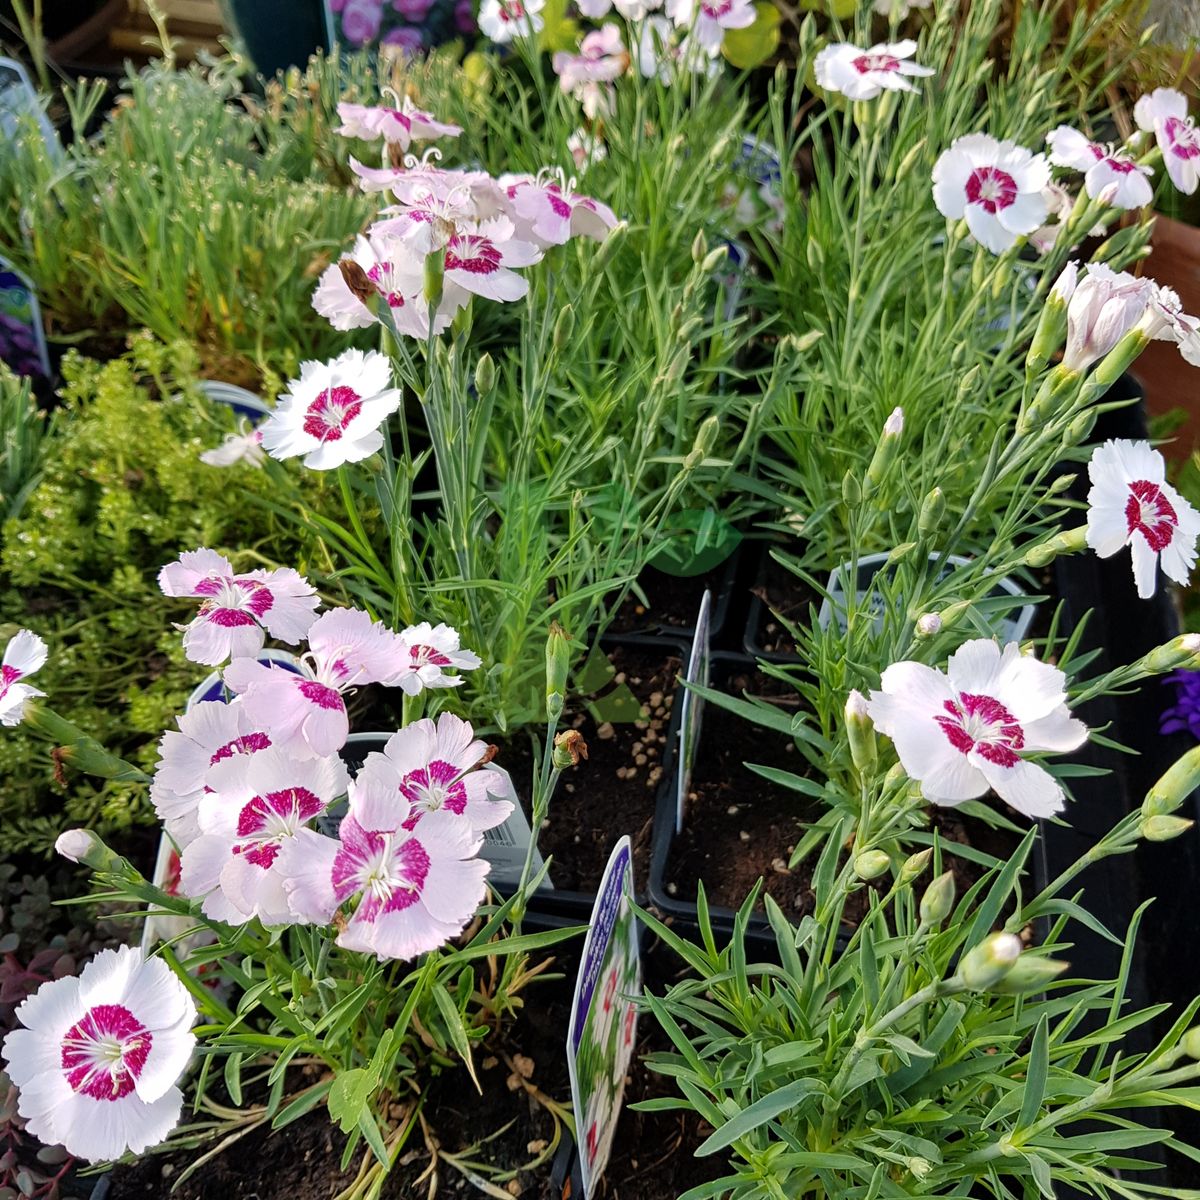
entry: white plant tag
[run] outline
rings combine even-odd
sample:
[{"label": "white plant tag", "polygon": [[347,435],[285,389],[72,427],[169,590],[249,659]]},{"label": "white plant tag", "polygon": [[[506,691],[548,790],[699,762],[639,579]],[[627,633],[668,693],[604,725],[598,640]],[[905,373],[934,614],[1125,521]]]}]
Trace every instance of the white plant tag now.
[{"label": "white plant tag", "polygon": [[[685,686],[681,702],[678,751],[676,811],[675,821],[677,834],[682,831],[686,814],[686,807],[704,708],[704,699]],[[702,599],[696,623],[696,628],[685,678],[687,684],[708,685],[710,662],[710,620],[712,593],[707,589]]]}]

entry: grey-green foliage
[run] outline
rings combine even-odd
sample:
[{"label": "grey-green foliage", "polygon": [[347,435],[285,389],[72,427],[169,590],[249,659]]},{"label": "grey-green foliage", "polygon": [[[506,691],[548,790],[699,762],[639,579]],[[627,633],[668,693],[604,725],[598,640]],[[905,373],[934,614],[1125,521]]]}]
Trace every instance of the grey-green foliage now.
[{"label": "grey-green foliage", "polygon": [[29,380],[14,374],[0,363],[0,523],[17,516],[29,495],[38,483],[45,454],[52,441],[53,422],[39,409]]}]

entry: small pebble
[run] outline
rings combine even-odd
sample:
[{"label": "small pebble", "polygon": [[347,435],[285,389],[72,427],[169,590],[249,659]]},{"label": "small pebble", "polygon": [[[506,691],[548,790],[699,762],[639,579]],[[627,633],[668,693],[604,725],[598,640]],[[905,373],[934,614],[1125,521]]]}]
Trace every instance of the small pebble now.
[{"label": "small pebble", "polygon": [[573,836],[573,842],[576,844],[580,844],[582,840],[580,833]]},{"label": "small pebble", "polygon": [[565,783],[565,790],[569,793],[573,794],[576,789],[576,785],[573,783]]},{"label": "small pebble", "polygon": [[635,756],[643,752],[644,747],[642,741],[636,741],[631,748],[631,753]]},{"label": "small pebble", "polygon": [[649,704],[652,709],[660,708],[663,704],[664,698],[662,691],[654,691],[649,698]]},{"label": "small pebble", "polygon": [[670,895],[675,895],[677,892],[677,885],[673,882],[668,882],[666,886],[667,890]]},{"label": "small pebble", "polygon": [[649,760],[645,753],[636,754],[634,761],[637,766],[645,766]]},{"label": "small pebble", "polygon": [[772,860],[772,867],[775,872],[782,874],[790,874],[786,861],[778,857]]},{"label": "small pebble", "polygon": [[605,722],[599,726],[596,732],[597,738],[601,740],[609,740],[613,738],[615,734],[614,728],[611,722]]},{"label": "small pebble", "polygon": [[543,820],[541,827],[543,829],[549,829],[551,825],[551,821],[549,817],[548,817]]},{"label": "small pebble", "polygon": [[618,672],[613,679],[616,684],[624,684],[626,681],[626,674],[623,672]]},{"label": "small pebble", "polygon": [[738,814],[739,810],[739,805],[730,805],[727,809],[727,815],[733,816]]},{"label": "small pebble", "polygon": [[742,830],[744,831],[739,831],[739,836],[740,840],[744,842],[748,842],[751,840],[751,836],[749,832]]},{"label": "small pebble", "polygon": [[668,710],[672,707],[674,703],[675,698],[674,694],[666,697],[664,702],[665,706]]},{"label": "small pebble", "polygon": [[649,726],[649,721],[640,719],[633,722],[635,728],[639,730],[646,730]]}]

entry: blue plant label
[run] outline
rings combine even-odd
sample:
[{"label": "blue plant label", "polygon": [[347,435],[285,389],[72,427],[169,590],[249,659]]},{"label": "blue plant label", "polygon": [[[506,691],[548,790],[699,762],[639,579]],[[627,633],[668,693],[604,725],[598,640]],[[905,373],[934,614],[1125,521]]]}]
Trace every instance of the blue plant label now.
[{"label": "blue plant label", "polygon": [[[682,832],[704,708],[704,699],[695,693],[690,686],[685,686],[681,703],[675,825],[677,834]],[[702,599],[696,623],[695,633],[684,681],[690,685],[708,686],[710,671],[710,617],[713,593],[707,589]]]},{"label": "blue plant label", "polygon": [[39,303],[33,285],[5,260],[0,257],[0,359],[19,375],[50,379],[51,367]]},{"label": "blue plant label", "polygon": [[600,884],[585,941],[572,1005],[567,1042],[567,1053],[584,1195],[593,1198],[608,1161],[624,1097],[625,1078],[636,1045],[637,1001],[642,984],[637,925],[632,907],[633,878],[631,841],[626,835],[615,844]]},{"label": "blue plant label", "polygon": [[[977,606],[987,628],[985,632],[1005,642],[1024,640],[1037,613],[1035,604],[1015,606],[1012,601],[1025,595],[1014,581],[1006,577],[997,577],[990,593]],[[877,633],[881,632],[887,611],[904,611],[905,607],[902,597],[889,600],[870,586],[883,569],[892,574],[894,567],[886,567],[887,552],[862,557],[857,561],[854,588],[856,607],[869,609]],[[825,630],[833,620],[844,633],[847,626],[846,582],[851,576],[851,565],[847,562],[832,573],[826,586],[827,597],[819,610],[818,623]],[[939,581],[949,576],[955,568],[969,566],[971,560],[960,555],[952,555],[945,559],[938,576]],[[930,561],[936,563],[936,556],[930,555]]]},{"label": "blue plant label", "polygon": [[[227,702],[232,698],[219,672],[214,671],[199,684],[190,695],[186,703],[185,710],[190,710],[197,704],[203,702]],[[264,665],[281,668],[296,674],[303,674],[298,657],[288,651],[280,649],[265,649],[256,654],[256,661]]]},{"label": "blue plant label", "polygon": [[16,142],[25,123],[31,119],[39,128],[49,156],[56,161],[62,158],[64,151],[57,133],[47,117],[30,78],[23,64],[11,58],[0,57],[0,141]]},{"label": "blue plant label", "polygon": [[216,380],[205,380],[198,384],[199,390],[212,402],[226,406],[239,416],[247,418],[252,425],[256,425],[273,410],[260,396],[240,386]]}]

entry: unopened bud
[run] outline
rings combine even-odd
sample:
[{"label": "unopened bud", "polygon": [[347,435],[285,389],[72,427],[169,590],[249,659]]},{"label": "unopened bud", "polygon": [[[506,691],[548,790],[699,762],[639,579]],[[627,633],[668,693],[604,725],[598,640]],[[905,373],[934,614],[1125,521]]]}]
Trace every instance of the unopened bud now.
[{"label": "unopened bud", "polygon": [[1067,325],[1067,305],[1076,287],[1078,276],[1078,264],[1072,261],[1063,269],[1046,299],[1026,359],[1026,368],[1029,376],[1040,374],[1063,341]]},{"label": "unopened bud", "polygon": [[550,626],[545,648],[546,674],[546,692],[548,712],[551,719],[556,719],[561,713],[565,700],[567,679],[571,658],[571,642],[569,636],[555,620]]},{"label": "unopened bud", "polygon": [[475,388],[478,398],[483,399],[490,395],[495,383],[495,368],[494,361],[489,353],[484,353],[478,361],[475,373]]},{"label": "unopened bud", "polygon": [[956,602],[948,606],[939,613],[944,628],[953,627],[965,616],[973,610],[973,602],[964,600]]},{"label": "unopened bud", "polygon": [[869,497],[881,486],[898,454],[904,426],[904,415],[901,407],[896,407],[886,421],[872,458],[866,473],[863,489],[863,495]]},{"label": "unopened bud", "polygon": [[1086,409],[1073,419],[1067,429],[1064,440],[1067,445],[1075,446],[1084,444],[1091,435],[1097,421],[1098,413],[1094,406]]},{"label": "unopened bud", "polygon": [[707,275],[712,274],[721,265],[728,256],[728,246],[721,245],[708,252],[701,264],[701,272]]},{"label": "unopened bud", "polygon": [[588,750],[586,741],[577,730],[565,730],[555,736],[552,754],[552,764],[556,770],[561,770],[575,766],[582,760],[588,760]]},{"label": "unopened bud", "polygon": [[918,532],[922,538],[929,538],[941,525],[945,513],[946,503],[944,494],[939,487],[935,487],[928,494],[922,503],[918,518]]},{"label": "unopened bud", "polygon": [[1183,634],[1145,654],[1134,666],[1144,674],[1158,674],[1186,667],[1195,668],[1200,666],[1200,634]]},{"label": "unopened bud", "polygon": [[843,477],[842,484],[842,499],[848,508],[856,508],[862,501],[862,490],[857,478],[852,470],[847,470]]},{"label": "unopened bud", "polygon": [[902,865],[898,878],[898,884],[902,886],[909,884],[921,876],[927,868],[933,856],[933,849],[929,848],[915,853],[909,856]]},{"label": "unopened bud", "polygon": [[609,232],[598,248],[592,260],[592,272],[597,273],[603,272],[623,241],[628,228],[627,222],[619,221]]},{"label": "unopened bud", "polygon": [[852,689],[846,701],[844,712],[852,761],[860,774],[865,777],[873,776],[877,763],[877,747],[874,727],[869,714],[867,702],[859,691]]},{"label": "unopened bud", "polygon": [[73,862],[85,865],[93,870],[110,874],[132,872],[130,865],[124,858],[110,849],[95,832],[89,829],[71,829],[60,834],[55,844],[55,849],[59,854]]},{"label": "unopened bud", "polygon": [[700,315],[694,315],[680,325],[676,335],[677,341],[683,344],[690,345],[694,334],[703,326],[704,320]]},{"label": "unopened bud", "polygon": [[1015,995],[1041,991],[1052,982],[1068,968],[1069,964],[1064,961],[1041,957],[1035,954],[1022,954],[1009,971],[988,989],[996,994]]},{"label": "unopened bud", "polygon": [[555,324],[553,335],[553,345],[555,350],[560,352],[564,350],[570,341],[574,330],[575,318],[573,306],[568,303],[561,310]]},{"label": "unopened bud", "polygon": [[854,860],[854,872],[861,880],[871,880],[877,878],[886,872],[890,866],[890,858],[888,854],[880,850],[868,850],[857,855]]},{"label": "unopened bud", "polygon": [[693,240],[691,247],[691,256],[694,262],[699,263],[703,262],[708,253],[708,245],[703,231],[698,231]]},{"label": "unopened bud", "polygon": [[22,717],[22,727],[55,745],[54,755],[57,763],[69,765],[86,774],[118,782],[148,783],[150,778],[140,769],[110,753],[101,745],[76,726],[37,701],[26,703]]},{"label": "unopened bud", "polygon": [[1181,1040],[1181,1044],[1184,1051],[1190,1058],[1200,1060],[1200,1027],[1194,1027],[1185,1033]]},{"label": "unopened bud", "polygon": [[1200,745],[1188,750],[1173,763],[1156,782],[1147,794],[1142,805],[1142,812],[1147,817],[1163,816],[1177,811],[1200,784]]},{"label": "unopened bud", "polygon": [[1019,937],[1010,933],[994,933],[965,954],[960,962],[958,972],[968,990],[980,992],[992,990],[1014,967],[1021,955],[1023,947]]},{"label": "unopened bud", "polygon": [[343,279],[349,291],[362,303],[370,308],[379,294],[363,267],[353,259],[343,258],[337,264]]},{"label": "unopened bud", "polygon": [[903,178],[913,167],[925,150],[925,139],[921,138],[910,149],[901,160],[896,170],[895,177],[897,181]]},{"label": "unopened bud", "polygon": [[1139,833],[1146,840],[1152,842],[1164,842],[1172,840],[1191,829],[1194,821],[1171,815],[1153,815],[1143,818],[1139,826]]},{"label": "unopened bud", "polygon": [[423,293],[430,311],[430,323],[434,321],[434,316],[443,299],[445,250],[437,250],[426,255],[424,263],[424,276]]},{"label": "unopened bud", "polygon": [[929,612],[920,616],[916,622],[916,629],[918,636],[927,638],[932,637],[939,633],[943,626],[942,616],[935,612]]},{"label": "unopened bud", "polygon": [[798,356],[804,354],[820,341],[824,335],[822,330],[812,330],[802,335],[788,334],[780,341],[780,350],[792,353]]},{"label": "unopened bud", "polygon": [[892,549],[889,553],[886,561],[887,565],[895,565],[904,559],[917,547],[918,543],[912,541],[908,541],[899,544]]},{"label": "unopened bud", "polygon": [[971,396],[976,390],[982,377],[982,369],[978,363],[967,371],[959,382],[958,392],[960,399],[965,400]]},{"label": "unopened bud", "polygon": [[919,913],[922,924],[932,927],[940,924],[947,919],[953,910],[956,894],[953,872],[947,871],[933,880],[926,889],[920,902]]},{"label": "unopened bud", "polygon": [[1061,555],[1065,554],[1081,552],[1087,548],[1086,535],[1086,526],[1081,526],[1071,530],[1061,531],[1045,541],[1030,548],[1023,557],[1023,564],[1031,568],[1038,569],[1046,566]]}]

